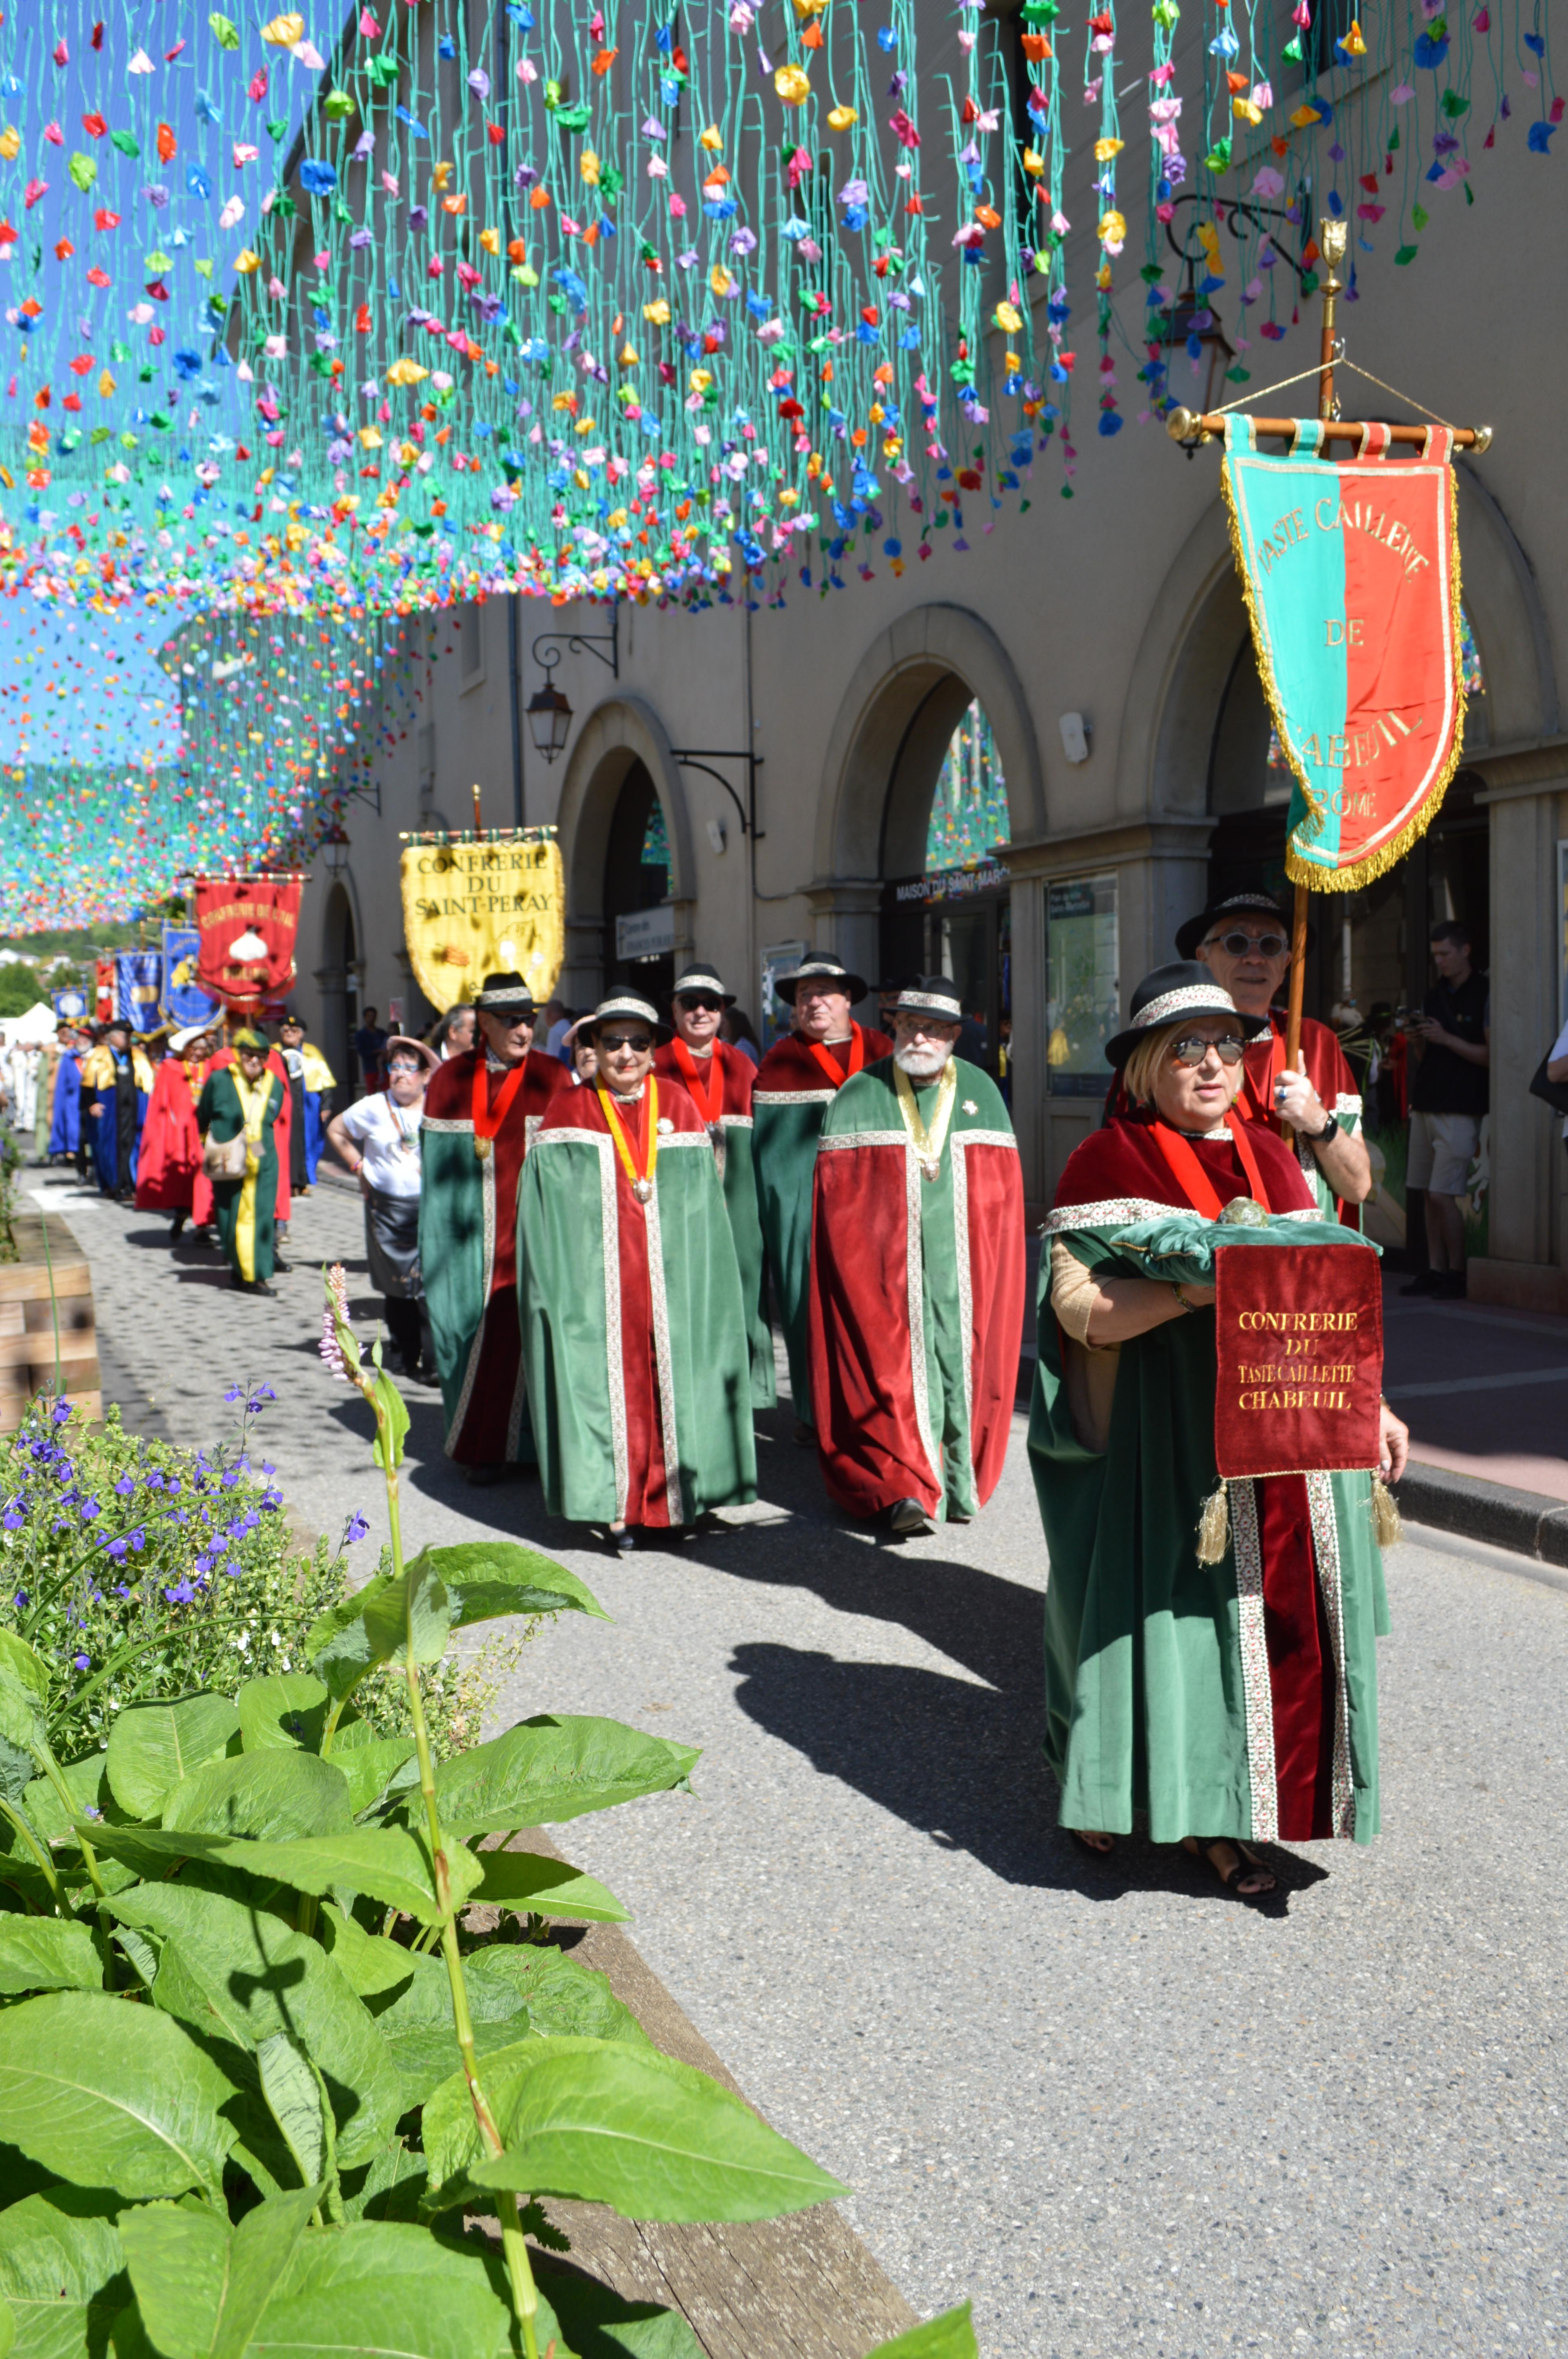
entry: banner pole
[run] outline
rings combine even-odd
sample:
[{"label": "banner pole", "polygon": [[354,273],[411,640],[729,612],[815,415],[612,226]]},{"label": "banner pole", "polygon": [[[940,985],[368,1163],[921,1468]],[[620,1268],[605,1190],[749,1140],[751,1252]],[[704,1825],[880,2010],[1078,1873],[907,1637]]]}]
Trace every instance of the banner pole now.
[{"label": "banner pole", "polygon": [[[1318,418],[1325,424],[1335,419],[1336,299],[1343,289],[1336,266],[1344,259],[1347,245],[1347,223],[1324,217],[1319,223],[1321,249],[1328,271],[1323,288],[1323,308],[1318,378]],[[1309,886],[1300,882],[1295,885],[1287,1027],[1286,1071],[1292,1075],[1297,1071],[1304,995],[1304,972],[1310,896]],[[1285,1125],[1283,1134],[1286,1146],[1293,1144],[1293,1132]]]}]

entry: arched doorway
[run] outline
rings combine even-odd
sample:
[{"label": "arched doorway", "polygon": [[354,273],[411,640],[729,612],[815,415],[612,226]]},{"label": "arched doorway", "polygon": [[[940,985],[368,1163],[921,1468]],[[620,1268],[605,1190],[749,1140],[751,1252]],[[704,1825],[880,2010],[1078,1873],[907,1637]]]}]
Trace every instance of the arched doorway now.
[{"label": "arched doorway", "polygon": [[359,1026],[359,989],[361,971],[352,899],[345,882],[339,876],[329,886],[322,919],[322,964],[316,973],[321,997],[323,1054],[338,1080],[341,1105],[357,1095],[358,1069],[352,1053],[352,1038]]},{"label": "arched doorway", "polygon": [[671,900],[671,857],[665,817],[650,772],[641,760],[633,760],[622,783],[607,833],[603,881],[605,989],[633,988],[662,1009],[674,984],[675,911]]},{"label": "arched doorway", "polygon": [[1006,781],[991,721],[966,683],[949,673],[931,687],[906,729],[893,762],[883,820],[881,871],[884,878],[880,938],[881,981],[891,984],[916,973],[946,973],[957,985],[966,1021],[958,1052],[1007,1083],[1011,1028],[1011,880],[994,851],[1011,835]]}]

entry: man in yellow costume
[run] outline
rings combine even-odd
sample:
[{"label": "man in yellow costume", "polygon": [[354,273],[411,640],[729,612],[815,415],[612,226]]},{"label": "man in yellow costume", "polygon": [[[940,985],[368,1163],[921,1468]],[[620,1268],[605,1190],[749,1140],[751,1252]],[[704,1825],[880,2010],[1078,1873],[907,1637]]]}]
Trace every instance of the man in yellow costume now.
[{"label": "man in yellow costume", "polygon": [[[233,1036],[234,1063],[209,1073],[197,1107],[197,1121],[204,1144],[205,1166],[211,1179],[215,1217],[221,1246],[233,1274],[235,1288],[268,1297],[275,1293],[269,1282],[276,1267],[276,1221],[279,1165],[274,1129],[283,1109],[283,1082],[268,1068],[269,1045],[258,1033],[246,1028]],[[231,1169],[214,1168],[225,1145]],[[243,1161],[233,1143],[243,1139]]]}]

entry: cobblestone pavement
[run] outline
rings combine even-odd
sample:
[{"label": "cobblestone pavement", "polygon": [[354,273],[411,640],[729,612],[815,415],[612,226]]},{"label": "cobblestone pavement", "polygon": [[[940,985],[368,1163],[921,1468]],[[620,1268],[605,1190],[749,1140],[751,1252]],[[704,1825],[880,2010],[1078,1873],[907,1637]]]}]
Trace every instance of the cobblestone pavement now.
[{"label": "cobblestone pavement", "polygon": [[[505,1717],[544,1708],[601,1711],[705,1746],[696,1799],[662,1798],[570,1826],[569,1852],[626,1899],[644,1953],[768,2115],[854,2188],[853,2221],[908,2297],[925,2310],[971,2294],[987,2354],[1568,2354],[1563,1979],[1568,1595],[1512,1572],[1498,1554],[1407,1545],[1389,1560],[1395,1633],[1381,1649],[1386,1824],[1375,1847],[1309,1845],[1280,1856],[1289,1890],[1270,1914],[1238,1906],[1182,1856],[1135,1843],[1102,1871],[1065,1843],[1037,1758],[1042,1547],[1020,1430],[1001,1491],[976,1525],[896,1550],[841,1524],[780,1419],[760,1449],[763,1499],[726,1535],[620,1565],[545,1517],[536,1484],[470,1492],[445,1466],[434,1397],[415,1397],[406,1525],[412,1544],[500,1530],[549,1546],[591,1579],[614,1625],[566,1618],[528,1650]],[[106,1205],[51,1174],[39,1191],[70,1220],[91,1255],[113,1393],[188,1441],[212,1435],[232,1378],[275,1385],[266,1438],[303,1518],[335,1532],[352,1506],[371,1516],[365,1569],[385,1527],[359,1404],[328,1381],[316,1357],[321,1258],[344,1257],[357,1299],[367,1288],[357,1202],[320,1189],[297,1209],[291,1274],[275,1303],[232,1295],[210,1248],[168,1248],[163,1221]]]}]

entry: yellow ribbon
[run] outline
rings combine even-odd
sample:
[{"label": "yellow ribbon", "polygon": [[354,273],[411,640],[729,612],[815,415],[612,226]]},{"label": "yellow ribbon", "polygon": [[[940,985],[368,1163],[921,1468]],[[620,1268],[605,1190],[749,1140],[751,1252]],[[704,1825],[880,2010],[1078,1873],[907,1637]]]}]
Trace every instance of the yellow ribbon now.
[{"label": "yellow ribbon", "polygon": [[900,1111],[906,1131],[928,1178],[936,1178],[957,1094],[957,1073],[950,1058],[938,1082],[936,1109],[929,1129],[924,1122],[911,1081],[902,1067],[895,1065],[894,1077]]},{"label": "yellow ribbon", "polygon": [[647,1201],[652,1195],[657,1155],[658,1099],[656,1079],[650,1071],[646,1083],[648,1094],[648,1158],[645,1174],[638,1173],[622,1122],[603,1082],[597,1084],[598,1093],[621,1164],[640,1201]]},{"label": "yellow ribbon", "polygon": [[245,1082],[236,1060],[230,1071],[243,1109],[244,1136],[247,1144],[247,1175],[254,1175],[259,1169],[259,1157],[263,1126],[274,1075],[265,1071],[255,1084]]}]

